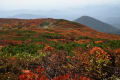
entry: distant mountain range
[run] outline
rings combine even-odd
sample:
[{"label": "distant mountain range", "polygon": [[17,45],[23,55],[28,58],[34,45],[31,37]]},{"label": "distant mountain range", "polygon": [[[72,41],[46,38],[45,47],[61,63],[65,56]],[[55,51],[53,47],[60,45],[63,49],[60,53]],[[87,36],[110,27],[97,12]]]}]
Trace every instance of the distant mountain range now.
[{"label": "distant mountain range", "polygon": [[44,18],[44,16],[37,15],[29,14],[17,14],[19,15],[12,16],[12,18],[25,19],[35,19],[40,18]]},{"label": "distant mountain range", "polygon": [[120,17],[109,17],[105,19],[104,22],[106,22],[120,29]]},{"label": "distant mountain range", "polygon": [[79,18],[74,21],[84,25],[89,26],[91,28],[96,30],[100,32],[112,33],[116,34],[120,34],[120,30],[117,28],[111,25],[96,19],[88,16],[83,16]]}]

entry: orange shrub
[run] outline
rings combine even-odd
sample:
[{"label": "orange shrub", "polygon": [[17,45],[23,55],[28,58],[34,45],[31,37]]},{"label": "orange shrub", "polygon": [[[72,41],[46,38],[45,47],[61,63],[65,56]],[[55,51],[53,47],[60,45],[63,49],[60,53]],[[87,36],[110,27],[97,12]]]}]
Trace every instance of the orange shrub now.
[{"label": "orange shrub", "polygon": [[46,45],[44,49],[45,52],[50,52],[54,50],[54,48],[47,45]]},{"label": "orange shrub", "polygon": [[95,41],[94,43],[96,44],[103,43],[103,41]]},{"label": "orange shrub", "polygon": [[101,59],[100,58],[108,60],[110,59],[110,55],[101,48],[99,47],[93,47],[91,51],[90,49],[90,54],[93,55],[95,54],[97,59]]}]

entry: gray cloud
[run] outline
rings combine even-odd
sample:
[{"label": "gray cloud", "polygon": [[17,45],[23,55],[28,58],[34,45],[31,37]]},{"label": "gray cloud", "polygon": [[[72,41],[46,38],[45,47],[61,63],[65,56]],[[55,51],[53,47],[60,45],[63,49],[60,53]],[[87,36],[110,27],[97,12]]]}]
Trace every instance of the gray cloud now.
[{"label": "gray cloud", "polygon": [[91,16],[94,17],[101,19],[108,17],[120,17],[120,10],[119,12],[120,8],[120,0],[0,0],[0,17],[10,17],[15,15],[24,14],[30,14],[44,16],[54,18],[61,18],[68,19],[72,20],[82,16],[85,15]]},{"label": "gray cloud", "polygon": [[120,2],[120,0],[0,0],[0,10],[8,10],[23,9],[31,9],[38,10],[36,9],[45,10],[55,10],[53,9],[61,10],[73,7],[73,8],[75,7],[79,7],[93,5],[108,5],[106,4],[112,5],[119,4]]}]

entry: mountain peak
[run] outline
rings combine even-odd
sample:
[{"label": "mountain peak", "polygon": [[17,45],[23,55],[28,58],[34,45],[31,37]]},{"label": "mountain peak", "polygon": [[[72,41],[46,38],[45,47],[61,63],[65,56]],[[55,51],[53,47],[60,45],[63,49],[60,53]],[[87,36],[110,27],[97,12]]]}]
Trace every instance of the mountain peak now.
[{"label": "mountain peak", "polygon": [[115,33],[119,30],[117,28],[112,26],[112,25],[106,23],[94,18],[89,16],[83,16],[79,18],[74,21],[77,22],[87,26],[100,32],[113,33]]}]

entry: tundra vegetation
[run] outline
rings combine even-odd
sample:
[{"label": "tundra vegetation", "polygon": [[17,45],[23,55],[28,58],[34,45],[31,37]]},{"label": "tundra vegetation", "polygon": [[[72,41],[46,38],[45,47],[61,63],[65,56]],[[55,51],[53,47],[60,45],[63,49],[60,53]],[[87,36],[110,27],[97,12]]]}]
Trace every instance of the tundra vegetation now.
[{"label": "tundra vegetation", "polygon": [[[83,25],[69,21],[63,20],[57,20],[51,19],[31,21],[24,20],[18,21],[20,20],[13,20],[6,20],[10,23],[6,24],[5,23],[0,26],[4,26],[3,27],[0,31],[0,80],[119,80],[120,78],[120,37],[119,35],[115,35],[103,33],[98,32],[83,26]],[[45,28],[41,26],[54,26],[51,28]],[[13,24],[11,23],[12,21],[15,23]],[[17,28],[19,27],[17,26],[23,26],[21,27]],[[36,27],[38,26],[39,28]]]}]

